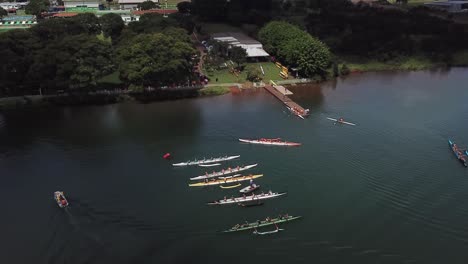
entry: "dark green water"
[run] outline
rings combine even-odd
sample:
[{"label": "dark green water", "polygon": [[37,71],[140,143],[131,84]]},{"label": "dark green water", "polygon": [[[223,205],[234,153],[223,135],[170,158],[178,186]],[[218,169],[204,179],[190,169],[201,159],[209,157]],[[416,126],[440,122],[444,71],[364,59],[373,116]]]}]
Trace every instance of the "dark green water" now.
[{"label": "dark green water", "polygon": [[[447,139],[452,138],[460,145],[468,146],[468,69],[454,69],[447,72],[387,73],[357,75],[320,87],[294,87],[295,99],[313,112],[309,119],[301,120],[289,115],[276,99],[266,93],[246,94],[148,104],[133,104],[72,108],[39,109],[0,113],[0,169],[2,182],[0,186],[1,209],[0,263],[105,263],[360,263],[466,263],[468,256],[468,173],[449,150]],[[188,188],[188,178],[205,173],[203,167],[174,168],[160,156],[170,151],[178,162],[197,157],[239,154],[242,159],[225,165],[260,163],[254,171],[266,174],[258,181],[267,190],[288,192],[287,197],[272,200],[259,207],[207,207],[204,203],[237,192],[218,188]],[[304,216],[301,220],[281,225],[286,231],[270,236],[257,237],[248,232],[225,235],[218,232],[246,220],[253,221],[280,213]],[[238,144],[238,137],[279,137],[304,143],[302,147],[289,149]],[[72,205],[66,210],[59,209],[52,198],[54,190],[64,190]],[[338,126],[327,120],[328,116],[345,118],[359,126]]]}]

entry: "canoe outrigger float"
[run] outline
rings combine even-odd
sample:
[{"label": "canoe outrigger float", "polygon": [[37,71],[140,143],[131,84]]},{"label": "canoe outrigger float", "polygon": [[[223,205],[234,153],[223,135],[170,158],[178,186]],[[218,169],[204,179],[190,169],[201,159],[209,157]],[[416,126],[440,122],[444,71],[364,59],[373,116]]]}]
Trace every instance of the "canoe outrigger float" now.
[{"label": "canoe outrigger float", "polygon": [[257,166],[259,164],[254,164],[250,165],[233,168],[224,169],[218,172],[215,172],[191,178],[189,179],[192,180],[201,180],[210,178],[217,177],[234,173],[240,172]]},{"label": "canoe outrigger float", "polygon": [[205,179],[205,182],[201,182],[197,183],[189,184],[190,187],[198,187],[215,185],[219,185],[223,184],[228,183],[240,182],[258,178],[263,176],[263,174],[259,174],[257,175],[252,175],[246,176],[235,175],[231,177],[224,177],[224,179],[213,179],[210,181],[207,179]]},{"label": "canoe outrigger float", "polygon": [[237,155],[233,156],[226,156],[222,157],[214,158],[199,160],[190,161],[173,164],[171,165],[176,166],[186,166],[195,165],[208,164],[217,163],[222,161],[226,161],[238,158],[240,157],[240,155]]},{"label": "canoe outrigger float", "polygon": [[273,218],[273,219],[268,218],[262,221],[259,221],[251,223],[238,224],[231,228],[227,230],[223,231],[223,233],[226,233],[244,231],[254,229],[261,227],[279,224],[279,223],[283,223],[287,222],[301,218],[301,216],[291,216],[285,215],[287,216],[281,216],[277,218]]},{"label": "canoe outrigger float", "polygon": [[58,191],[54,192],[54,198],[60,208],[64,208],[68,206],[69,204],[62,191]]},{"label": "canoe outrigger float", "polygon": [[466,167],[468,167],[467,160],[466,161],[466,156],[468,156],[468,151],[466,150],[464,150],[464,154],[458,147],[455,143],[450,140],[448,140],[449,145],[452,150],[454,154],[461,163]]},{"label": "canoe outrigger float", "polygon": [[254,144],[266,145],[277,146],[299,146],[302,144],[300,143],[284,141],[281,141],[281,138],[272,139],[268,139],[262,138],[260,139],[239,139],[240,142]]},{"label": "canoe outrigger float", "polygon": [[275,193],[270,191],[269,193],[264,193],[257,195],[253,194],[249,196],[245,196],[234,198],[234,197],[227,199],[222,199],[207,204],[209,205],[223,205],[232,204],[247,203],[256,202],[258,201],[270,199],[286,195],[286,193]]}]

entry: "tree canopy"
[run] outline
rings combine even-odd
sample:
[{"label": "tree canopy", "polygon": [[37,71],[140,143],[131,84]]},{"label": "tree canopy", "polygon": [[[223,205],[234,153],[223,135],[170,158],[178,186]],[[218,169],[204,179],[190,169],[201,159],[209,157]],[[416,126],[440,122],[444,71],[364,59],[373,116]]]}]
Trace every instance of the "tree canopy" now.
[{"label": "tree canopy", "polygon": [[0,20],[4,19],[2,18],[8,15],[8,13],[5,9],[1,8],[0,9]]},{"label": "tree canopy", "polygon": [[246,50],[241,47],[235,46],[229,49],[229,57],[232,61],[236,63],[238,68],[242,65],[241,64],[245,63],[247,59],[247,55]]},{"label": "tree canopy", "polygon": [[149,10],[154,9],[160,6],[155,3],[156,2],[151,1],[147,0],[149,1],[145,1],[139,4],[138,3],[138,8],[140,8],[142,10]]},{"label": "tree canopy", "polygon": [[327,46],[306,32],[301,30],[297,27],[286,22],[275,21],[269,23],[261,29],[258,35],[260,40],[264,45],[266,50],[272,54],[276,55],[278,59],[289,66],[298,68],[299,72],[305,76],[312,76],[316,74],[322,74],[330,64],[331,54]]},{"label": "tree canopy", "polygon": [[[107,14],[98,19],[93,13],[83,13],[71,18],[58,18],[41,20],[29,29],[13,30],[0,34],[0,95],[15,95],[36,94],[40,87],[43,94],[52,94],[62,90],[66,92],[78,92],[98,89],[100,80],[111,73],[118,73],[122,81],[130,87],[136,88],[151,87],[155,88],[175,84],[183,84],[196,79],[192,69],[196,62],[196,51],[185,27],[193,20],[189,14],[165,18],[157,14],[144,14],[138,22],[132,22],[126,27],[118,14]],[[108,41],[107,37],[112,37],[112,42]]]},{"label": "tree canopy", "polygon": [[39,18],[41,17],[42,12],[43,12],[47,11],[50,4],[49,0],[32,0],[25,6],[25,10],[26,14],[34,15]]},{"label": "tree canopy", "polygon": [[117,40],[125,26],[125,25],[120,15],[112,13],[108,14],[106,14],[99,18],[99,22],[101,26],[102,31],[105,37],[111,37],[113,41]]},{"label": "tree canopy", "polygon": [[188,81],[192,75],[192,69],[191,58],[197,52],[190,43],[163,33],[154,33],[152,34],[142,34],[137,36],[129,43],[121,47],[117,50],[118,55],[120,78],[128,84],[134,89],[141,89],[147,86],[157,86],[168,85]]},{"label": "tree canopy", "polygon": [[187,1],[182,1],[177,4],[177,8],[179,12],[183,14],[190,13],[192,8],[192,3]]}]

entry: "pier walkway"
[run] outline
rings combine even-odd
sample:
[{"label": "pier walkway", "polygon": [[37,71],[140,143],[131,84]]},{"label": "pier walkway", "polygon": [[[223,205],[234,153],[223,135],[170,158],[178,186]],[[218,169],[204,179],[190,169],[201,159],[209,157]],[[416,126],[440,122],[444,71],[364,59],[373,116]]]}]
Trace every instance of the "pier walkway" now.
[{"label": "pier walkway", "polygon": [[303,107],[296,103],[287,96],[292,94],[293,93],[285,88],[286,87],[280,86],[276,86],[266,85],[264,88],[279,100],[285,104],[287,106],[292,109],[296,109],[294,110],[298,111],[293,113],[299,116],[305,116],[308,114],[308,110],[304,109]]}]

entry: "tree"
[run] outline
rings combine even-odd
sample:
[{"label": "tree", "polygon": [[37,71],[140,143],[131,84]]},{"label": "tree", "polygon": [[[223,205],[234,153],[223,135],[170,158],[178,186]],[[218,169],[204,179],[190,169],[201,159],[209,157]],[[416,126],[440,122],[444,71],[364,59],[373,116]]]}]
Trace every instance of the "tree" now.
[{"label": "tree", "polygon": [[66,36],[59,41],[52,42],[44,48],[38,51],[30,68],[29,75],[33,81],[37,82],[40,86],[48,88],[74,90],[86,88],[92,88],[97,85],[97,81],[114,70],[111,47],[109,43],[100,40],[95,36],[84,34],[73,36]]},{"label": "tree", "polygon": [[305,32],[301,31],[300,29],[293,25],[286,22],[280,21],[273,21],[264,26],[259,32],[258,35],[259,39],[262,43],[265,48],[269,53],[276,54],[280,51],[287,41],[296,38],[303,36]]},{"label": "tree", "polygon": [[75,21],[79,24],[82,25],[86,32],[86,33],[95,35],[101,33],[101,26],[97,17],[97,16],[92,13],[82,13],[70,18],[70,20]]},{"label": "tree", "polygon": [[317,74],[323,74],[330,62],[331,54],[327,46],[306,32],[301,30],[297,27],[286,22],[273,21],[269,23],[259,31],[259,38],[269,52],[277,56],[280,61],[290,66],[297,67],[300,73],[306,76],[311,76]]},{"label": "tree", "polygon": [[292,39],[286,43],[282,49],[280,54],[282,54],[281,58],[283,58],[288,65],[295,66],[299,69],[299,72],[308,77],[318,74],[323,74],[330,64],[331,54],[327,46],[318,40],[307,34],[305,37]]},{"label": "tree", "polygon": [[125,25],[120,15],[112,13],[108,13],[110,14],[106,14],[99,18],[99,22],[100,24],[105,37],[111,37],[113,42],[115,42],[120,35],[125,26]]},{"label": "tree", "polygon": [[0,7],[0,20],[4,19],[2,18],[8,15],[8,12],[4,9]]},{"label": "tree", "polygon": [[342,75],[346,75],[350,74],[350,70],[346,64],[343,64],[341,68],[341,73]]},{"label": "tree", "polygon": [[42,12],[43,12],[47,11],[50,4],[49,0],[32,0],[25,6],[25,10],[26,14],[34,15],[38,18],[41,18],[42,16]]},{"label": "tree", "polygon": [[27,91],[23,90],[28,78],[28,73],[30,66],[33,62],[33,55],[34,51],[40,49],[41,45],[39,39],[37,38],[27,30],[19,29],[14,29],[0,34],[0,56],[1,60],[0,67],[0,93],[13,96],[27,94]]},{"label": "tree", "polygon": [[147,86],[161,86],[188,81],[192,75],[192,57],[196,52],[191,43],[182,41],[166,35],[162,33],[157,33],[153,34],[142,34],[138,35],[130,42],[120,47],[118,51],[118,55],[120,78],[134,89],[141,89]]},{"label": "tree", "polygon": [[258,67],[253,66],[249,66],[247,69],[247,80],[251,81],[252,82],[257,82],[261,80],[262,80],[262,74],[258,68]]},{"label": "tree", "polygon": [[179,13],[186,14],[191,12],[192,7],[192,3],[187,1],[182,1],[177,4],[177,8],[179,12]]},{"label": "tree", "polygon": [[245,62],[246,62],[247,58],[247,52],[241,47],[233,46],[229,51],[229,58],[234,62],[237,64],[237,68],[240,68],[240,65]]},{"label": "tree", "polygon": [[155,2],[151,1],[145,1],[143,2],[139,4],[138,3],[138,8],[140,8],[142,10],[149,10],[157,8],[157,6]]}]

